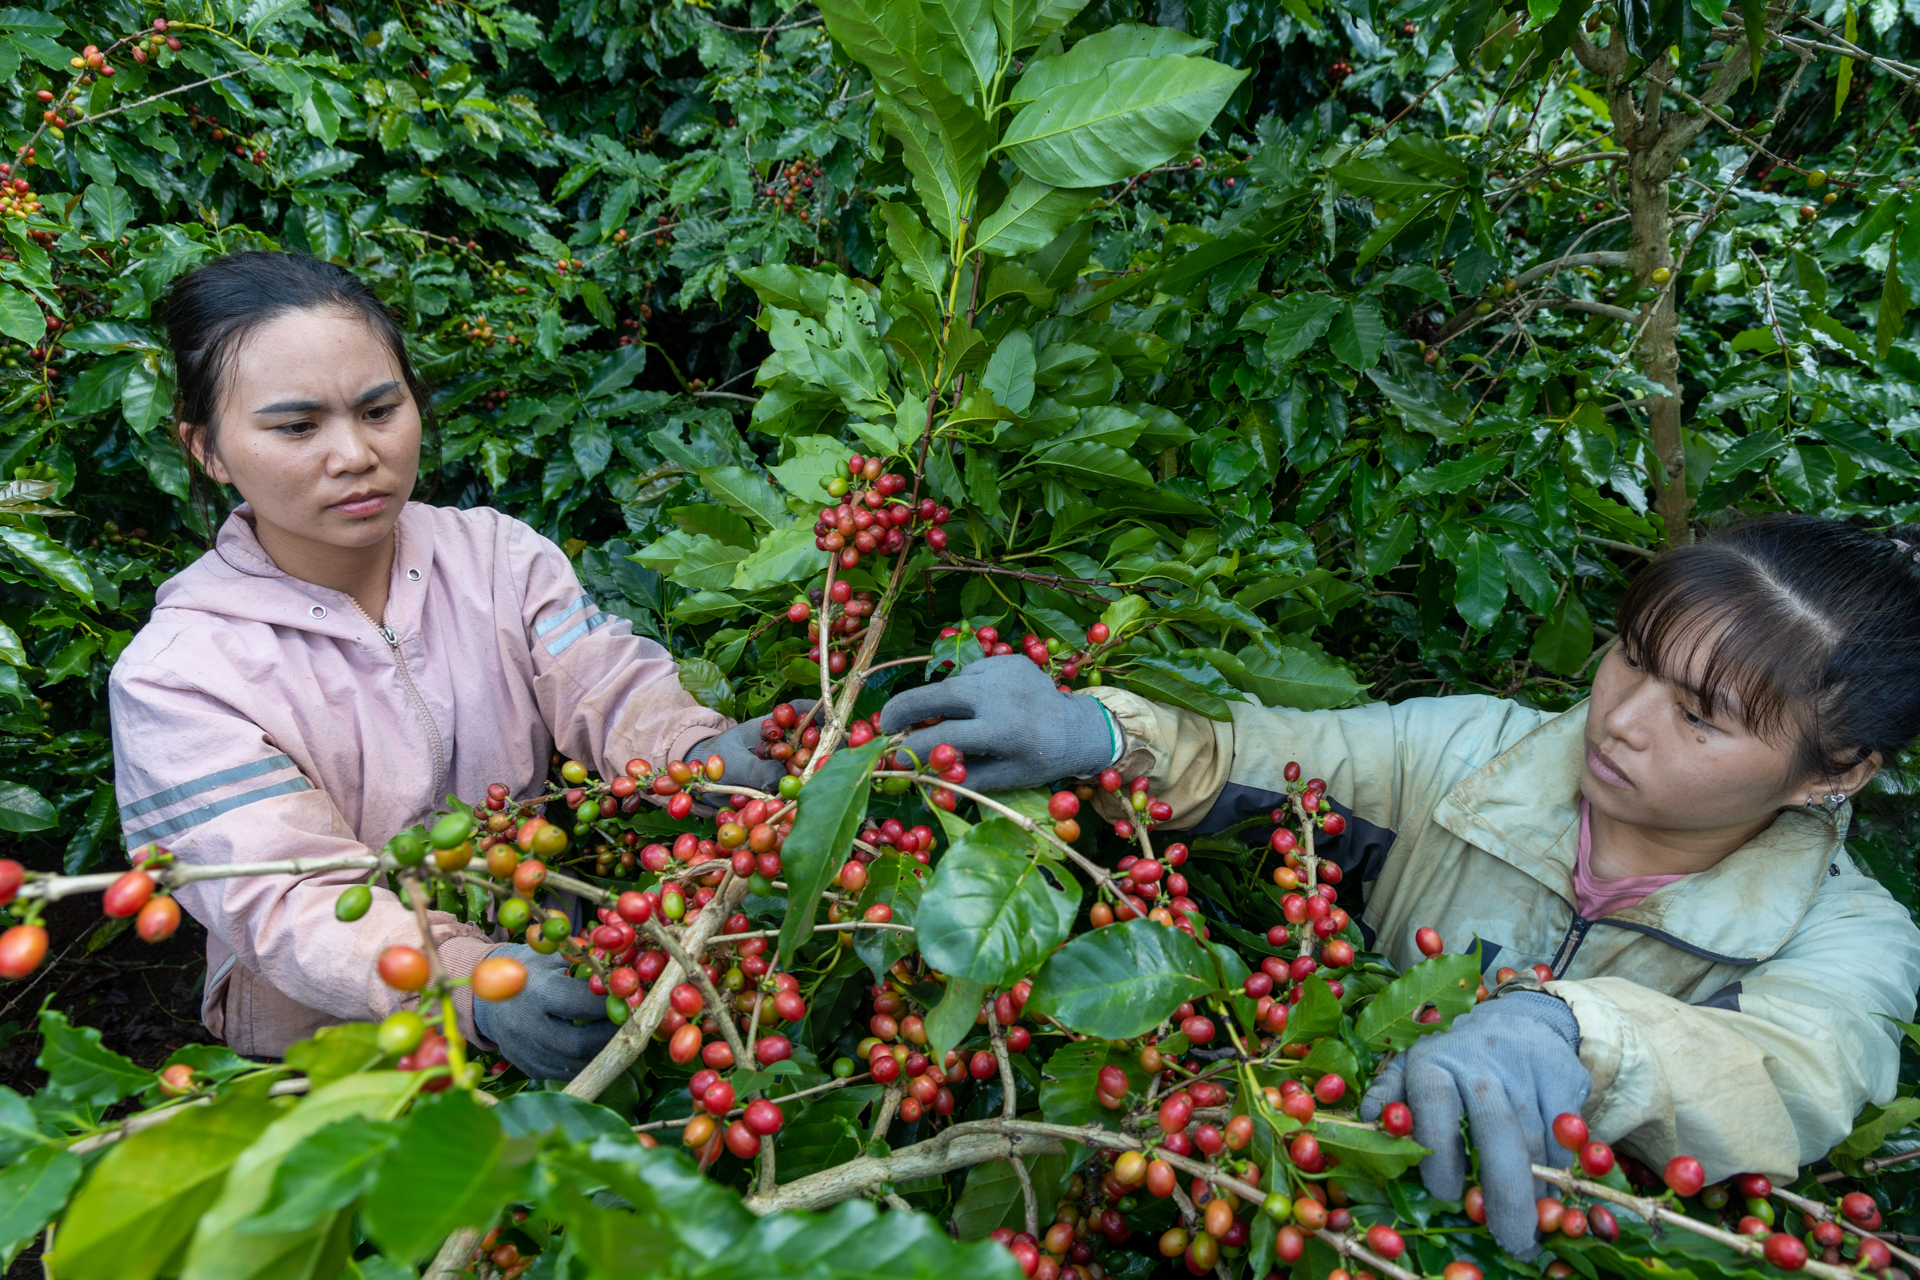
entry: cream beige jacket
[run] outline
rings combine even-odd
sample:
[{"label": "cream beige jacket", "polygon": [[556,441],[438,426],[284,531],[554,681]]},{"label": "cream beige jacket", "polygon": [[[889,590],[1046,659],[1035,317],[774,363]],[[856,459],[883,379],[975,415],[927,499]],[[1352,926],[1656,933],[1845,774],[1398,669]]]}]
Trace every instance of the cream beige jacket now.
[{"label": "cream beige jacket", "polygon": [[[1413,934],[1432,925],[1455,952],[1483,943],[1486,969],[1547,963],[1559,977],[1547,988],[1568,1002],[1580,1023],[1580,1057],[1594,1079],[1586,1115],[1594,1134],[1658,1168],[1675,1153],[1698,1156],[1712,1181],[1742,1171],[1785,1177],[1847,1136],[1863,1104],[1888,1102],[1895,1094],[1901,1032],[1890,1020],[1912,1020],[1920,979],[1920,932],[1904,908],[1851,861],[1843,847],[1850,811],[1784,810],[1768,829],[1710,870],[1663,887],[1631,908],[1594,920],[1580,919],[1572,905],[1586,706],[1556,715],[1481,696],[1428,699],[1311,713],[1235,704],[1232,723],[1215,722],[1116,690],[1094,690],[1128,735],[1121,772],[1151,777],[1155,795],[1174,804],[1173,829],[1220,831],[1279,804],[1288,760],[1323,778],[1348,831],[1319,847],[1365,889],[1363,925],[1377,948],[1402,968],[1421,959]],[[1263,842],[1271,828],[1261,823],[1247,837]]]}]

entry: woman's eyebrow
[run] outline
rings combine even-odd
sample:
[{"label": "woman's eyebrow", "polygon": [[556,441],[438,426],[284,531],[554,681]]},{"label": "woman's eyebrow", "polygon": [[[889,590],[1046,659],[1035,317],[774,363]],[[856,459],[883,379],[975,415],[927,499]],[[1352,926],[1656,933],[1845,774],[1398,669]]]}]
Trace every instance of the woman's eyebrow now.
[{"label": "woman's eyebrow", "polygon": [[[326,408],[323,402],[311,400],[290,400],[276,402],[255,410],[256,414],[273,414],[293,412],[312,412]],[[354,407],[363,407],[384,397],[400,386],[399,380],[390,380],[367,390],[360,395]]]}]

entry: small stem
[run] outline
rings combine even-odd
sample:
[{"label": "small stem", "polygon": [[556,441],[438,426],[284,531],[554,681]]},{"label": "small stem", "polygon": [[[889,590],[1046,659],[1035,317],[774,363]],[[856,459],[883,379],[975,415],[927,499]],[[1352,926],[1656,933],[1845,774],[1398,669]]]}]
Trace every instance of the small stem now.
[{"label": "small stem", "polygon": [[659,922],[657,918],[650,916],[642,927],[680,966],[690,981],[696,985],[714,1013],[716,1021],[737,1065],[751,1070],[753,1062],[734,1025],[732,1013],[726,1001],[698,961],[685,950]]},{"label": "small stem", "polygon": [[455,1083],[467,1088],[465,1042],[459,1030],[452,1003],[452,989],[431,933],[424,891],[416,876],[408,875],[403,882],[416,922],[430,970],[429,990],[436,990],[440,993],[442,1032],[448,1044],[449,1065]]},{"label": "small stem", "polygon": [[884,1139],[896,1113],[904,1092],[897,1081],[887,1086],[877,1113],[869,1144]]}]

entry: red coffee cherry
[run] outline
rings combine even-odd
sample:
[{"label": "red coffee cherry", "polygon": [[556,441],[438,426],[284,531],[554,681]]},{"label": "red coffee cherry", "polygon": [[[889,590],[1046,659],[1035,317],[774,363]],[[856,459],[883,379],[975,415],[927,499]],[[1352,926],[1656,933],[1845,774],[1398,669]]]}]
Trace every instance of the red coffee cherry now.
[{"label": "red coffee cherry", "polygon": [[1424,927],[1416,931],[1415,937],[1416,945],[1423,954],[1429,957],[1437,956],[1443,951],[1444,945],[1440,935],[1437,931],[1429,927]]},{"label": "red coffee cherry", "polygon": [[1683,1155],[1672,1158],[1663,1169],[1663,1181],[1677,1194],[1684,1197],[1698,1194],[1705,1185],[1705,1176],[1703,1167],[1697,1159],[1690,1156]]},{"label": "red coffee cherry", "polygon": [[380,976],[385,983],[396,990],[414,992],[422,990],[430,979],[430,969],[426,956],[417,949],[409,946],[392,946],[385,949],[378,958],[377,967]]},{"label": "red coffee cherry", "polygon": [[20,924],[12,927],[0,934],[0,979],[17,980],[25,977],[41,964],[48,948],[48,934],[44,927],[37,924]]},{"label": "red coffee cherry", "polygon": [[1804,1267],[1808,1259],[1807,1247],[1798,1237],[1782,1232],[1770,1234],[1763,1244],[1763,1255],[1769,1264],[1784,1271],[1798,1271]]},{"label": "red coffee cherry", "polygon": [[8,859],[0,859],[0,906],[4,906],[13,901],[25,878],[25,870],[21,863]]},{"label": "red coffee cherry", "polygon": [[750,1131],[762,1138],[777,1133],[784,1123],[784,1115],[778,1104],[766,1099],[758,1099],[748,1104],[742,1120]]},{"label": "red coffee cherry", "polygon": [[181,921],[181,910],[176,899],[171,896],[159,896],[150,899],[138,912],[135,923],[136,931],[144,942],[157,943],[173,935]]},{"label": "red coffee cherry", "polygon": [[1579,1151],[1589,1140],[1588,1126],[1582,1117],[1573,1113],[1561,1113],[1552,1120],[1552,1131],[1555,1141],[1564,1148],[1570,1151]]},{"label": "red coffee cherry", "polygon": [[1603,1177],[1615,1167],[1616,1159],[1612,1149],[1607,1144],[1597,1141],[1590,1141],[1581,1148],[1579,1157],[1582,1170],[1589,1176],[1596,1178]]},{"label": "red coffee cherry", "polygon": [[107,889],[102,900],[102,910],[110,917],[121,918],[136,915],[151,897],[154,889],[154,880],[145,872],[135,868],[123,874]]}]

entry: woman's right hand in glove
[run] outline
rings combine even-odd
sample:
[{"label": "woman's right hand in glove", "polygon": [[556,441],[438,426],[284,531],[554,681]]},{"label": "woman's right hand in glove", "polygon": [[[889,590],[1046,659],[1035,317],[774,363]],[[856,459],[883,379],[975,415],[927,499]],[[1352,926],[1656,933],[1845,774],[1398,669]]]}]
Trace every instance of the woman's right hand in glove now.
[{"label": "woman's right hand in glove", "polygon": [[568,963],[557,954],[541,955],[525,944],[506,944],[488,953],[489,957],[506,956],[519,961],[527,971],[527,983],[519,993],[504,1001],[474,1000],[474,1026],[481,1036],[497,1045],[507,1059],[533,1079],[570,1080],[586,1067],[612,1037],[617,1029],[606,1017],[606,997],[594,995],[585,981],[568,976]]},{"label": "woman's right hand in glove", "polygon": [[895,734],[927,719],[942,718],[944,723],[908,735],[902,745],[924,764],[932,747],[945,742],[966,756],[967,786],[979,791],[1000,791],[1095,775],[1120,756],[1118,737],[1100,703],[1089,695],[1063,693],[1043,669],[1023,655],[1004,655],[972,662],[954,676],[895,695],[880,711],[882,729]]}]

